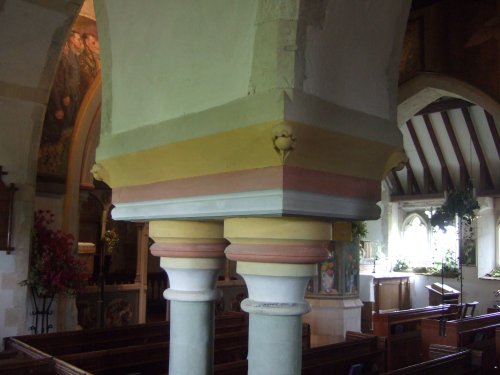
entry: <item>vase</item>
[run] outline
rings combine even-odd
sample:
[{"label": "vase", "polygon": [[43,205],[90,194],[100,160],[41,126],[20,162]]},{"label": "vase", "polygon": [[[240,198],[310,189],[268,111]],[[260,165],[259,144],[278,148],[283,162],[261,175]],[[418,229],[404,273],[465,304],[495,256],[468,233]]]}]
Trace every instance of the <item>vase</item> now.
[{"label": "vase", "polygon": [[76,295],[59,294],[57,300],[57,331],[71,331],[76,330],[81,328],[78,325],[78,310],[76,304]]}]

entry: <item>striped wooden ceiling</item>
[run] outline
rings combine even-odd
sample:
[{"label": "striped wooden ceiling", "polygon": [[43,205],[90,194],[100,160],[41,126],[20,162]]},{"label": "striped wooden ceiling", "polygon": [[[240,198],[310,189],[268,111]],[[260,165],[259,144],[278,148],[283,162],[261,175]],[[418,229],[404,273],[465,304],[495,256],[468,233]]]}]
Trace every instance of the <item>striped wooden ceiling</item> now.
[{"label": "striped wooden ceiling", "polygon": [[423,109],[405,123],[399,125],[403,135],[404,145],[409,161],[404,168],[398,171],[394,170],[387,176],[386,181],[391,191],[392,200],[397,201],[438,198],[444,196],[444,191],[452,189],[463,190],[468,182],[472,183],[478,196],[500,196],[500,124],[484,109],[474,104],[460,99],[444,97]]}]

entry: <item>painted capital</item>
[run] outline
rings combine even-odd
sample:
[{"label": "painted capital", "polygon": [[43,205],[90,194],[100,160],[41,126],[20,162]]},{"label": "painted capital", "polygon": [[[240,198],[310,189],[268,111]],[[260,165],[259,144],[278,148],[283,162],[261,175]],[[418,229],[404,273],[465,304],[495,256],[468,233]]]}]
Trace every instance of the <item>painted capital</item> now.
[{"label": "painted capital", "polygon": [[149,223],[150,233],[150,237],[156,242],[151,247],[151,253],[156,256],[172,258],[223,258],[227,242],[223,237],[223,227],[221,222],[191,221],[162,220],[164,221],[153,221]]},{"label": "painted capital", "polygon": [[313,220],[289,218],[231,218],[224,221],[224,236],[232,243],[226,249],[225,253],[228,259],[237,261],[252,262],[299,264],[314,264],[322,261],[328,257],[328,243],[331,239],[332,232],[331,223]]}]

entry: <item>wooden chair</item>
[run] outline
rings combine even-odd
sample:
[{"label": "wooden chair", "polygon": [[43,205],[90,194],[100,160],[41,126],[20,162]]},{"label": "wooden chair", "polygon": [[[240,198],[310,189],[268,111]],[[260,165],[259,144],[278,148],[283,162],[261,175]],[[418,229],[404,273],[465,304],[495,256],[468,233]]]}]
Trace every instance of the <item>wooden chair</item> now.
[{"label": "wooden chair", "polygon": [[479,302],[478,301],[475,301],[471,302],[463,303],[459,305],[460,311],[460,316],[462,319],[475,316],[474,315],[475,309]]}]

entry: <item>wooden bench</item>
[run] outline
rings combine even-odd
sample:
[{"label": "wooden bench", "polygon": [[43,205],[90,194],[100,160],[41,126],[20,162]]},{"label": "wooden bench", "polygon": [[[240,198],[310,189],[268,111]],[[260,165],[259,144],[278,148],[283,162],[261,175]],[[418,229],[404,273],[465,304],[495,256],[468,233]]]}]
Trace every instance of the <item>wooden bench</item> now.
[{"label": "wooden bench", "polygon": [[445,355],[438,358],[430,359],[423,362],[384,373],[387,375],[415,375],[419,374],[424,375],[442,375],[451,374],[455,375],[476,374],[483,374],[481,367],[473,364],[470,350],[465,350]]},{"label": "wooden bench", "polygon": [[387,338],[386,343],[386,369],[392,370],[418,363],[423,361],[424,357],[421,347],[421,332],[420,334],[421,322],[424,319],[457,319],[458,309],[455,305],[441,305],[439,306],[431,306],[419,308],[380,313],[373,314],[373,333],[378,336],[382,336]]},{"label": "wooden bench", "polygon": [[[159,342],[164,342],[169,340],[169,323],[165,321],[163,322],[158,322],[126,326],[95,329],[76,331],[51,333],[42,335],[34,335],[18,336],[17,339],[48,354],[56,357],[67,354],[83,352],[88,350],[89,346],[94,350],[100,350],[125,346],[135,345]],[[229,313],[228,314],[220,315],[215,318],[215,333],[247,331],[248,322],[244,313]],[[6,338],[6,346],[8,347],[10,338]]]},{"label": "wooden bench", "polygon": [[[64,353],[57,355],[57,367],[62,373],[101,374],[131,373],[136,372],[158,374],[168,372],[168,357],[169,347],[168,338],[166,335],[162,341],[134,344],[123,341],[113,341],[112,346],[105,348],[96,348],[90,343],[81,343],[77,345],[73,345],[71,350],[64,350],[60,347],[51,347],[51,351]],[[219,334],[215,335],[215,342],[214,363],[221,363],[244,359],[247,355],[248,335],[247,328],[239,331]],[[18,338],[13,337],[5,340],[10,352],[20,353],[34,361],[46,357],[52,358],[51,356],[21,340],[22,336]],[[65,334],[65,343],[72,343]],[[83,348],[77,352],[73,352],[76,347]],[[105,344],[111,344],[107,340]],[[53,339],[53,334],[49,339]]]},{"label": "wooden bench", "polygon": [[9,360],[0,360],[0,374],[7,375],[18,375],[35,374],[40,375],[57,374],[55,367],[55,363],[53,358],[36,359],[24,358],[16,358]]},{"label": "wooden bench", "polygon": [[439,344],[459,348],[471,349],[476,355],[481,357],[481,364],[485,373],[492,372],[497,363],[496,358],[496,330],[500,325],[500,312],[490,314],[486,314],[468,318],[448,321],[444,327],[444,335],[441,335],[438,327],[439,322],[423,320],[422,325],[422,345],[424,350],[432,344]]},{"label": "wooden bench", "polygon": [[[471,339],[476,333],[490,337],[495,337],[496,324],[500,324],[500,312],[490,314],[486,314],[468,318],[447,321],[444,325],[444,332],[439,327],[440,322],[432,319],[424,319],[421,324],[422,340],[422,346],[425,353],[427,353],[430,345],[435,344],[447,345],[454,347],[461,347],[470,343]],[[444,335],[439,334],[444,333]]]},{"label": "wooden bench", "polygon": [[495,359],[495,364],[497,367],[500,366],[500,325],[499,327],[495,327],[495,354],[496,352]]},{"label": "wooden bench", "polygon": [[369,337],[363,339],[348,341],[310,349],[303,352],[302,361],[302,375],[321,375],[331,373],[348,374],[351,368],[356,365],[361,367],[364,374],[377,374],[384,370],[385,366],[384,361],[385,350],[379,347],[379,341],[377,337]]},{"label": "wooden bench", "polygon": [[459,337],[459,348],[465,348],[469,349],[481,356],[481,362],[482,366],[485,371],[491,371],[495,368],[496,362],[496,328],[500,326],[500,322],[499,324],[495,324],[462,331],[458,333]]},{"label": "wooden bench", "polygon": [[[84,352],[62,355],[57,358],[61,363],[69,364],[75,368],[97,375],[102,374],[108,374],[131,373],[137,372],[151,374],[159,374],[168,372],[168,359],[169,345],[168,341],[112,348],[101,350],[92,350]],[[215,339],[214,362],[216,364],[239,360],[246,358],[248,337],[246,332],[233,332],[217,335]]]},{"label": "wooden bench", "polygon": [[[384,340],[372,335],[353,332],[346,332],[346,342],[337,343],[303,350],[302,359],[302,375],[321,375],[330,373],[335,374],[348,374],[353,365],[361,365],[363,369],[363,374],[377,374],[385,370],[384,349],[385,345]],[[216,365],[214,371],[214,375],[246,375],[248,370],[248,364],[246,360],[238,361]]]},{"label": "wooden bench", "polygon": [[[38,358],[49,356],[55,356],[56,369],[63,374],[107,374],[140,372],[145,373],[159,374],[168,372],[168,356],[169,346],[168,323],[162,322],[149,324],[80,331],[13,337],[6,339],[6,347],[12,352],[18,352],[32,358]],[[230,318],[216,318],[216,327],[214,357],[214,364],[218,365],[229,362],[242,360],[246,358],[248,350],[248,323],[244,314],[238,313],[239,317],[244,317],[243,323],[239,321],[230,323]],[[308,324],[303,324],[303,344],[308,347],[310,340],[310,328]]]},{"label": "wooden bench", "polygon": [[37,356],[36,358],[32,358],[21,352],[14,350],[6,350],[0,353],[0,374],[18,375],[31,374],[56,374],[55,369],[55,363],[52,357],[46,355],[42,356]]}]

